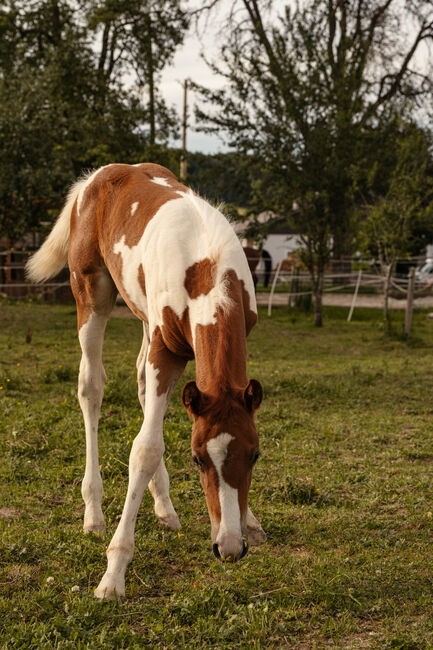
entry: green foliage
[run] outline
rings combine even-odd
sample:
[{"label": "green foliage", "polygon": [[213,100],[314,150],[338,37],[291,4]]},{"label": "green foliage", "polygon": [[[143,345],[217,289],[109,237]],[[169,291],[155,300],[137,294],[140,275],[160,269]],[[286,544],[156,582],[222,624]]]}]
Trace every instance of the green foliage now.
[{"label": "green foliage", "polygon": [[[278,19],[270,20],[268,1],[238,0],[230,17],[218,60],[210,66],[226,80],[222,89],[199,88],[203,100],[197,112],[204,131],[222,134],[236,151],[242,151],[259,171],[254,180],[252,206],[258,211],[271,210],[288,221],[295,232],[302,236],[305,262],[311,275],[316,296],[316,319],[319,325],[323,270],[332,255],[336,259],[351,254],[357,225],[357,210],[367,185],[368,171],[377,160],[379,174],[386,174],[383,163],[386,152],[385,133],[397,114],[405,118],[415,109],[404,97],[416,98],[419,102],[429,97],[430,87],[428,74],[412,71],[411,62],[422,42],[432,38],[433,16],[430,3],[425,0],[417,4],[417,12],[377,0],[366,3],[362,0],[314,0],[310,2],[278,3]],[[412,21],[415,39],[408,44],[406,30],[407,21]]]},{"label": "green foliage", "polygon": [[[104,482],[107,535],[98,536],[82,534],[83,505],[80,489],[85,457],[84,428],[74,386],[80,358],[73,307],[3,301],[0,336],[1,384],[9,377],[12,388],[0,390],[0,529],[0,639],[5,648],[105,648],[109,647],[298,648],[429,648],[433,642],[430,563],[433,520],[431,409],[429,395],[433,389],[431,362],[432,323],[422,311],[414,314],[415,341],[385,340],[377,310],[356,310],[352,323],[346,323],[347,310],[327,309],[328,328],[318,331],[300,310],[294,319],[285,309],[274,309],[271,319],[263,312],[249,339],[248,375],[262,381],[266,396],[256,418],[262,447],[250,490],[250,505],[269,536],[266,545],[252,549],[239,564],[218,563],[210,549],[210,527],[198,474],[190,460],[191,424],[180,401],[180,386],[194,375],[189,365],[169,405],[165,421],[166,462],[171,479],[171,494],[183,527],[178,534],[157,525],[150,493],[146,493],[137,523],[135,555],[127,574],[127,600],[123,604],[95,602],[91,593],[105,569],[105,550],[118,521],[126,491],[128,455],[143,416],[136,396],[135,361],[141,342],[141,324],[134,319],[112,318],[107,327],[104,360],[107,378],[100,428],[100,460]],[[28,322],[32,322],[32,343],[25,343]]]},{"label": "green foliage", "polygon": [[[260,172],[260,168],[255,167],[251,158],[241,153],[232,152],[212,155],[207,155],[199,153],[188,154],[188,180],[191,186],[203,196],[212,201],[218,203],[222,201],[236,213],[236,209],[250,207],[253,192],[252,185]],[[241,215],[245,218],[245,214]]]},{"label": "green foliage", "polygon": [[432,147],[431,135],[414,126],[407,125],[395,133],[395,140],[392,149],[394,156],[393,166],[387,178],[387,184],[384,188],[382,179],[383,194],[377,195],[374,190],[377,186],[377,177],[381,172],[377,164],[369,171],[369,186],[373,204],[363,207],[366,217],[363,221],[361,236],[364,248],[371,254],[379,256],[383,264],[394,265],[397,258],[419,253],[433,237],[433,167],[431,155]]},{"label": "green foliage", "polygon": [[34,2],[5,2],[0,10],[0,163],[0,234],[14,240],[43,221],[52,221],[62,204],[68,185],[87,169],[116,161],[133,163],[147,159],[172,165],[166,146],[167,139],[177,125],[174,113],[158,94],[159,73],[172,58],[185,33],[187,19],[177,0],[167,0],[157,5],[152,2],[97,3],[90,0],[84,3],[38,0]]}]

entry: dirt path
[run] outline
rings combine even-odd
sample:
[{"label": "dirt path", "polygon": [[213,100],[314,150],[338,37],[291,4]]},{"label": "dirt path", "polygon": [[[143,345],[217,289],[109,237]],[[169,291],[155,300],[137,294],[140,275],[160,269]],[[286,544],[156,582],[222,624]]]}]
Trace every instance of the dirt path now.
[{"label": "dirt path", "polygon": [[[324,294],[322,303],[326,306],[337,306],[350,308],[352,301],[352,294]],[[376,308],[381,309],[383,306],[383,299],[381,295],[365,295],[362,294],[357,296],[356,307]],[[433,296],[426,296],[414,300],[414,307],[421,308],[433,308]],[[273,305],[288,305],[288,294],[282,294],[281,293],[273,295]],[[399,309],[404,310],[406,306],[406,301],[390,298],[389,303],[391,309]],[[256,296],[258,305],[267,306],[269,299],[269,294],[259,293]]]}]

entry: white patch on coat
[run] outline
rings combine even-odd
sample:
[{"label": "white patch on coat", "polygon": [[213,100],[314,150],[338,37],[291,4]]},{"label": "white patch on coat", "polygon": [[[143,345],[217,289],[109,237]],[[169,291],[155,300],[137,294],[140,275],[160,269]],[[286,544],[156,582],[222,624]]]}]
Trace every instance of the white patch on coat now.
[{"label": "white patch on coat", "polygon": [[168,181],[165,177],[152,177],[154,178],[150,179],[152,182],[163,186],[170,187],[172,187],[171,186]]},{"label": "white patch on coat", "polygon": [[[114,253],[122,255],[122,283],[130,299],[146,314],[149,305],[148,317],[151,328],[162,324],[164,307],[169,306],[180,319],[188,306],[194,345],[196,325],[207,325],[216,323],[217,308],[226,309],[231,303],[226,289],[224,276],[227,270],[233,269],[250,296],[250,310],[257,311],[252,277],[239,241],[227,219],[215,208],[191,192],[183,192],[181,198],[173,198],[162,205],[150,221],[136,246],[130,247],[126,244],[124,235],[114,246]],[[186,269],[206,258],[211,259],[215,264],[214,286],[207,294],[191,299],[184,285]],[[142,263],[146,282],[146,298],[138,282],[138,268]]]},{"label": "white patch on coat", "polygon": [[221,519],[218,537],[222,537],[226,533],[234,534],[241,538],[240,511],[238,497],[238,490],[228,485],[224,479],[222,473],[222,467],[226,458],[228,445],[234,437],[228,433],[222,433],[207,442],[207,451],[217,472],[219,481],[219,497],[221,512]]},{"label": "white patch on coat", "polygon": [[122,257],[122,283],[126,291],[131,302],[135,305],[147,316],[147,300],[138,281],[138,267],[142,263],[141,252],[138,246],[128,247],[125,243],[125,235],[123,235],[120,241],[115,244],[113,250],[115,254],[121,253]]},{"label": "white patch on coat", "polygon": [[131,206],[131,216],[133,216],[134,215],[136,211],[138,206],[138,202],[133,202]]}]

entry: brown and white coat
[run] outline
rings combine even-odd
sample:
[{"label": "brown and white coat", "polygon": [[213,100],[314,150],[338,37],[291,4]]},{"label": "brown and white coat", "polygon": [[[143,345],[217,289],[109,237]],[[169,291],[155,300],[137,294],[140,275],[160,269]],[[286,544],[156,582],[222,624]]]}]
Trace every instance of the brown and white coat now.
[{"label": "brown and white coat", "polygon": [[72,188],[59,219],[41,249],[28,261],[28,277],[37,282],[53,276],[64,266],[68,255],[72,289],[77,303],[79,338],[82,350],[78,393],[85,424],[87,457],[82,493],[85,502],[84,531],[104,531],[102,479],[99,471],[97,431],[105,379],[102,357],[104,330],[118,291],[135,315],[143,322],[143,342],[137,362],[139,397],[144,413],[143,425],[133,443],[129,463],[129,484],[121,520],[107,551],[108,567],[95,593],[98,598],[124,596],[124,573],[133,553],[135,520],[147,485],[155,500],[155,513],[161,522],[174,529],[181,527],[169,496],[169,480],[164,464],[163,419],[170,396],[190,358],[196,360],[196,382],[188,382],[183,391],[183,403],[194,420],[192,435],[193,456],[198,465],[211,519],[213,549],[217,557],[237,559],[245,555],[247,535],[254,544],[266,539],[247,503],[252,467],[258,455],[258,438],[252,415],[262,400],[262,388],[256,380],[248,381],[246,373],[246,337],[257,320],[254,287],[246,259],[230,224],[220,212],[183,185],[166,168],[146,163],[132,166],[119,164],[108,165],[80,180]]}]

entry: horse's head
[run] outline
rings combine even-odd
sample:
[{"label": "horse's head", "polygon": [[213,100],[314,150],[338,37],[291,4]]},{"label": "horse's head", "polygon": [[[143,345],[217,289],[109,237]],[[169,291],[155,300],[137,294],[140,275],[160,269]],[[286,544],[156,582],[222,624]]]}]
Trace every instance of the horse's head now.
[{"label": "horse's head", "polygon": [[237,560],[243,557],[247,551],[247,525],[248,495],[253,467],[259,455],[259,443],[253,415],[262,400],[263,392],[260,383],[253,378],[244,391],[228,391],[218,399],[201,392],[194,381],[188,382],[183,389],[182,400],[188,412],[194,419],[192,435],[192,448],[193,460],[199,466],[201,483],[204,490],[211,522],[211,534],[214,554],[218,558]]}]

